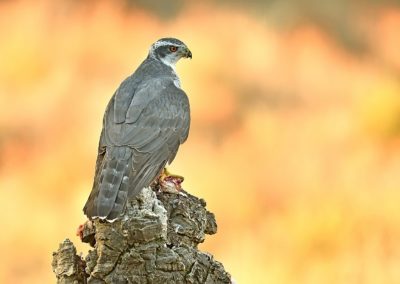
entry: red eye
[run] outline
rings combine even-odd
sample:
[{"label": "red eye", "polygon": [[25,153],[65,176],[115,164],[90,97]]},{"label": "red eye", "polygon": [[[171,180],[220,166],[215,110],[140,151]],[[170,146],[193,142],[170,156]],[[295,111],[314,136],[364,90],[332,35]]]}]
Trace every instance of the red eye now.
[{"label": "red eye", "polygon": [[171,52],[176,52],[177,51],[177,47],[175,46],[170,46],[169,49]]}]

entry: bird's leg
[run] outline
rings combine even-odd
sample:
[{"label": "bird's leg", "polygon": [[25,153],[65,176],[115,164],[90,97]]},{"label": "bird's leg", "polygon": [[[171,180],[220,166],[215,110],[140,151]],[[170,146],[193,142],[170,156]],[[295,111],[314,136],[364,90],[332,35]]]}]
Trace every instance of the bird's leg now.
[{"label": "bird's leg", "polygon": [[177,175],[172,174],[168,172],[166,168],[164,168],[159,177],[157,181],[157,182],[160,186],[161,191],[172,193],[178,193],[182,189],[181,184],[184,180],[184,177]]}]

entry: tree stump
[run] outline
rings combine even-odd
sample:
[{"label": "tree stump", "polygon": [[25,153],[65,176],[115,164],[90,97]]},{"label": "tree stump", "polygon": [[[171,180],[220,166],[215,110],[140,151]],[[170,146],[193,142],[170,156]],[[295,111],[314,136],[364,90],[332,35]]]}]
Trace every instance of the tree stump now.
[{"label": "tree stump", "polygon": [[53,270],[57,278],[57,283],[136,283],[140,284],[150,283],[154,284],[181,283],[232,283],[230,275],[224,269],[223,265],[214,259],[212,255],[199,251],[197,245],[205,240],[205,234],[216,234],[217,226],[214,215],[205,208],[206,204],[204,200],[189,194],[183,190],[178,194],[159,192],[155,188],[143,188],[139,195],[128,201],[124,215],[116,221],[110,223],[97,219],[87,222],[82,229],[81,240],[88,243],[95,248],[90,251],[84,260],[76,254],[76,248],[67,238],[60,246],[57,252],[53,253]]}]

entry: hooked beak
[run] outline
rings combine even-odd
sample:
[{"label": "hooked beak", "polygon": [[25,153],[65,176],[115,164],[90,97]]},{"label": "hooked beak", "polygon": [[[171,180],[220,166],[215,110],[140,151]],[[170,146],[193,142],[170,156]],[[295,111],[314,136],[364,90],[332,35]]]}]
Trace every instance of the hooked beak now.
[{"label": "hooked beak", "polygon": [[184,56],[185,58],[189,58],[192,59],[192,55],[191,51],[187,48],[185,50]]}]

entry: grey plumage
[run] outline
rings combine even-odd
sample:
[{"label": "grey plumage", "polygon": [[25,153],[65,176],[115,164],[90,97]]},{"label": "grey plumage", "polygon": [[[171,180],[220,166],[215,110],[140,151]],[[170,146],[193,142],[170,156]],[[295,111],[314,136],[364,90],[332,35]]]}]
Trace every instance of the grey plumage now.
[{"label": "grey plumage", "polygon": [[94,181],[92,190],[84,208],[84,213],[90,218],[98,217],[109,220],[113,220],[119,216],[124,208],[128,197],[134,197],[142,188],[150,185],[152,181],[156,179],[166,164],[172,162],[180,145],[188,138],[190,119],[189,101],[185,93],[179,86],[179,80],[174,69],[174,64],[182,57],[191,57],[191,53],[184,43],[176,39],[166,38],[158,41],[151,46],[149,55],[133,74],[124,80],[111,99],[106,109],[103,121],[103,127],[100,139]]}]

